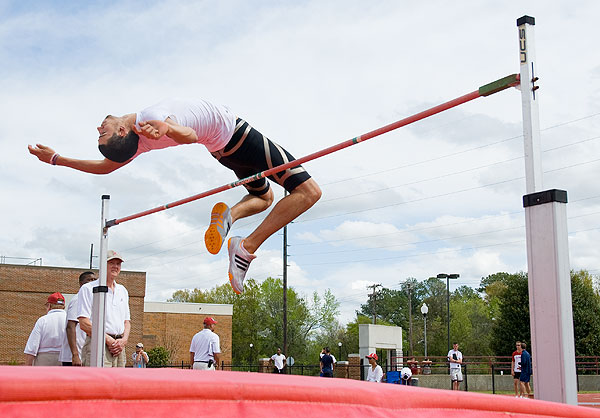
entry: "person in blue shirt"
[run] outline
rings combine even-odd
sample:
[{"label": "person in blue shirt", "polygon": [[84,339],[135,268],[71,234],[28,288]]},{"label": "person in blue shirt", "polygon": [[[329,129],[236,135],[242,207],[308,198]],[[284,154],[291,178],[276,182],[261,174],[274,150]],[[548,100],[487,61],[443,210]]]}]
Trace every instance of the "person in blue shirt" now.
[{"label": "person in blue shirt", "polygon": [[334,362],[332,356],[330,355],[330,351],[329,347],[325,347],[325,354],[321,357],[320,362],[321,372],[323,377],[328,377],[333,378]]},{"label": "person in blue shirt", "polygon": [[522,351],[521,356],[521,373],[519,378],[521,387],[521,396],[525,397],[524,393],[527,392],[527,398],[529,398],[531,393],[530,383],[530,379],[533,372],[532,367],[532,363],[531,356],[526,349],[527,345],[523,341],[521,344]]}]

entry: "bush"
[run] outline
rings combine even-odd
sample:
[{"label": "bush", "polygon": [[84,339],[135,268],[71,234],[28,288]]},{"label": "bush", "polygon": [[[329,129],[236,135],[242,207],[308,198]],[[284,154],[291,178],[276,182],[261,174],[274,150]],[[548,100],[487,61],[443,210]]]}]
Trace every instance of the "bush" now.
[{"label": "bush", "polygon": [[170,360],[170,355],[167,349],[161,346],[157,346],[148,351],[149,360],[148,367],[163,367],[168,365]]}]

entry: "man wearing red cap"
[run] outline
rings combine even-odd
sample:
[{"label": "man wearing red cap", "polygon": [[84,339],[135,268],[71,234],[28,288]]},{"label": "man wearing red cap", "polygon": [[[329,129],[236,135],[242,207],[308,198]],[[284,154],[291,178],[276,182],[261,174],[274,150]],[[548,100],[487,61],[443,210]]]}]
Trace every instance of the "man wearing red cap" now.
[{"label": "man wearing red cap", "polygon": [[365,357],[369,360],[370,367],[368,367],[367,381],[379,383],[382,381],[383,375],[383,371],[381,367],[377,363],[378,357],[376,353],[372,353]]},{"label": "man wearing red cap", "polygon": [[219,336],[214,331],[215,325],[217,322],[213,317],[206,317],[204,320],[204,329],[196,334],[192,339],[190,347],[190,361],[193,365],[193,369],[198,370],[214,370],[219,368],[220,344]]},{"label": "man wearing red cap", "polygon": [[[125,367],[126,359],[125,347],[130,333],[130,319],[129,298],[127,289],[116,281],[121,271],[121,265],[124,260],[116,251],[110,250],[107,253],[107,282],[108,292],[106,296],[105,323],[105,332],[104,367]],[[91,366],[91,350],[93,291],[95,287],[99,286],[99,279],[82,285],[78,294],[78,318],[81,329],[87,334],[86,341],[82,349],[82,366]]]},{"label": "man wearing red cap", "polygon": [[24,351],[25,355],[25,364],[29,366],[60,366],[59,355],[65,335],[66,314],[64,310],[65,306],[65,299],[61,293],[57,292],[49,296],[47,300],[46,307],[47,314],[38,319],[29,337]]}]

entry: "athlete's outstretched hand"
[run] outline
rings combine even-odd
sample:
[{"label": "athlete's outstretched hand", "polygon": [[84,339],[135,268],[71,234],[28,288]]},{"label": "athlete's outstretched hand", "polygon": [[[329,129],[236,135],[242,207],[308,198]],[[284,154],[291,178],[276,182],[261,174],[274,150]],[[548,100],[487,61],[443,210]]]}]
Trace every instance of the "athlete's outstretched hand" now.
[{"label": "athlete's outstretched hand", "polygon": [[41,144],[37,144],[34,146],[28,144],[28,149],[30,153],[34,155],[41,161],[49,164],[52,157],[55,153],[55,151],[49,147],[45,146]]},{"label": "athlete's outstretched hand", "polygon": [[166,135],[169,129],[169,126],[166,122],[158,120],[150,120],[152,121],[139,122],[140,128],[139,130],[135,125],[134,128],[135,132],[139,135],[142,135],[150,139],[158,139]]}]

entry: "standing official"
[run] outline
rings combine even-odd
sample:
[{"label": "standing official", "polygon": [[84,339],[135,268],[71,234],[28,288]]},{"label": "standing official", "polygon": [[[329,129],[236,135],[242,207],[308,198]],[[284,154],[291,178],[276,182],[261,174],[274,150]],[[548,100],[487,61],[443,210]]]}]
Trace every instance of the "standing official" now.
[{"label": "standing official", "polygon": [[38,319],[29,337],[24,351],[25,355],[25,364],[29,366],[60,366],[59,355],[65,335],[66,314],[64,310],[65,306],[65,299],[61,293],[57,292],[49,296],[46,303],[46,308],[47,314]]},{"label": "standing official", "polygon": [[[81,330],[77,317],[78,299],[78,295],[74,295],[67,307],[66,314],[67,318],[65,339],[60,353],[59,360],[63,366],[82,366],[81,353],[86,337],[86,333]],[[87,271],[79,275],[79,287],[96,279],[95,274],[91,271]]]},{"label": "standing official", "polygon": [[204,326],[203,330],[194,335],[191,342],[190,349],[190,361],[193,365],[193,369],[198,370],[214,370],[219,368],[220,344],[219,336],[214,331],[215,325],[218,322],[211,317],[206,317],[203,322]]},{"label": "standing official", "polygon": [[[105,325],[105,332],[104,367],[125,367],[126,361],[125,347],[127,343],[130,331],[130,319],[129,298],[127,289],[116,281],[120,273],[123,259],[117,252],[110,249],[107,253],[107,282],[108,292],[106,296]],[[86,341],[82,349],[82,364],[88,367],[91,363],[92,308],[93,304],[93,289],[99,285],[99,279],[82,286],[78,294],[78,318],[81,329],[87,334]]]}]

